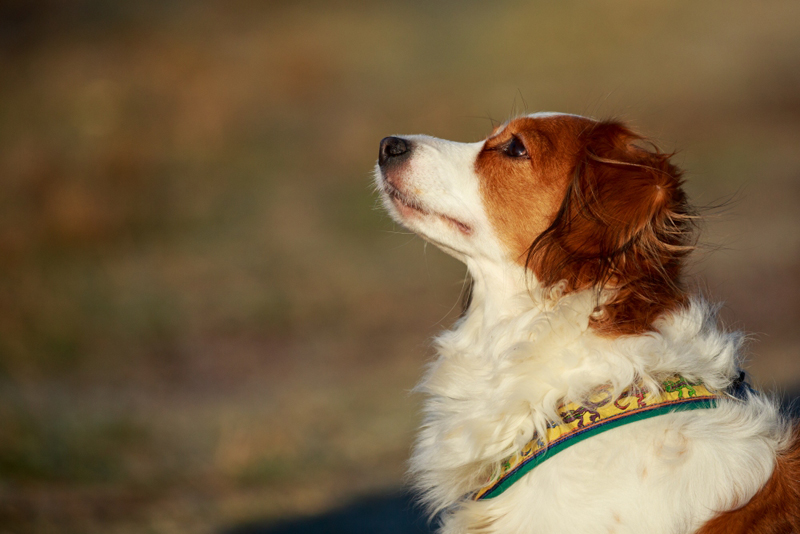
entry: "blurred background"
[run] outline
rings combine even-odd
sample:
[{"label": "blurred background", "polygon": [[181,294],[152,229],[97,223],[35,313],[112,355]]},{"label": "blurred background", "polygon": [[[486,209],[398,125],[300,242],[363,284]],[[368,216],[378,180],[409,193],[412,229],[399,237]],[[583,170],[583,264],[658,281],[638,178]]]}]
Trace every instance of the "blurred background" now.
[{"label": "blurred background", "polygon": [[[405,462],[418,418],[419,398],[409,393],[431,355],[428,339],[455,318],[465,272],[461,265],[397,227],[380,210],[370,182],[380,138],[395,133],[425,133],[462,141],[478,141],[498,122],[522,112],[549,110],[624,119],[668,150],[675,150],[697,205],[728,204],[709,213],[692,267],[694,287],[722,302],[725,323],[752,332],[748,367],[758,385],[790,398],[800,385],[800,5],[792,0],[534,2],[498,1],[341,2],[226,0],[5,0],[0,3],[0,532],[333,532],[326,520],[368,509],[384,518],[411,511],[401,495]],[[396,532],[424,531],[416,518]]]}]

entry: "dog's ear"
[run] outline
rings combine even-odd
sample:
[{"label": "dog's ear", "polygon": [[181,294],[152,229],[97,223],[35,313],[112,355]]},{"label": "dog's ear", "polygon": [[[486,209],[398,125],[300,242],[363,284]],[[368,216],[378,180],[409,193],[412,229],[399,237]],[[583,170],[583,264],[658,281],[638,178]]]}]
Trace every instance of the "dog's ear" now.
[{"label": "dog's ear", "polygon": [[617,122],[601,122],[583,132],[572,181],[568,186],[563,202],[550,226],[534,242],[528,251],[527,266],[544,286],[549,287],[565,279],[567,292],[595,288],[599,293],[604,289],[611,289],[613,293],[596,315],[596,327],[614,332],[632,333],[647,330],[656,316],[683,300],[679,282],[682,259],[692,248],[690,244],[693,216],[681,186],[681,171],[669,162],[671,154],[664,154],[654,147],[649,150],[642,147],[642,138]]}]

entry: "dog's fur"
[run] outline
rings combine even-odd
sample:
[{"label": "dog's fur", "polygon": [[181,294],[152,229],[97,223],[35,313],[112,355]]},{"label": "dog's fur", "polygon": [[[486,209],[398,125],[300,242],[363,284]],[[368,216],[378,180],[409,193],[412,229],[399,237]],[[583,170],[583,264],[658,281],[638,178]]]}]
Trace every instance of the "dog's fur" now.
[{"label": "dog's fur", "polygon": [[397,221],[467,264],[473,282],[472,301],[461,320],[436,340],[438,355],[418,389],[427,395],[424,422],[411,461],[411,472],[422,499],[440,517],[442,533],[767,533],[800,532],[800,452],[789,426],[773,403],[753,391],[743,400],[721,400],[717,408],[674,413],[619,427],[585,440],[548,459],[498,497],[476,502],[469,497],[497,472],[502,461],[544,430],[561,402],[582,402],[595,387],[610,383],[618,393],[638,381],[654,391],[663,377],[678,374],[718,389],[728,388],[738,375],[741,336],[719,329],[713,307],[688,295],[681,283],[682,261],[692,247],[693,215],[681,187],[680,173],[669,158],[621,124],[562,114],[539,113],[510,121],[495,129],[484,142],[464,144],[419,135],[384,139],[375,181],[388,211]]}]

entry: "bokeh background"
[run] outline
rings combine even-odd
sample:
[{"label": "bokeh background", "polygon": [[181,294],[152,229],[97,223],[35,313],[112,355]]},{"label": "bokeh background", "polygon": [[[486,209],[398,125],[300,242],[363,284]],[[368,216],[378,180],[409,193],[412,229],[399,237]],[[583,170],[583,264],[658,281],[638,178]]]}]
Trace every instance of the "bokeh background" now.
[{"label": "bokeh background", "polygon": [[795,0],[481,2],[476,1],[6,0],[0,3],[0,532],[152,533],[270,531],[272,525],[358,507],[400,490],[420,400],[409,392],[431,354],[428,339],[457,316],[464,267],[397,227],[379,210],[370,180],[380,138],[395,133],[424,133],[464,141],[480,140],[496,122],[526,111],[554,110],[627,120],[666,150],[677,150],[694,202],[710,208],[692,270],[694,287],[722,302],[725,323],[752,332],[748,367],[758,385],[790,397],[800,384],[800,3]]}]

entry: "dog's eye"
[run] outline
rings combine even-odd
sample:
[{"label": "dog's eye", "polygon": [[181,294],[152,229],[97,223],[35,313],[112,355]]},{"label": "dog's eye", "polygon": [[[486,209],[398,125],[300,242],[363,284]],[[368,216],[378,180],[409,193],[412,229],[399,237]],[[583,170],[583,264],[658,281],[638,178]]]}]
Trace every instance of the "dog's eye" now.
[{"label": "dog's eye", "polygon": [[527,157],[528,153],[523,143],[515,135],[508,144],[506,144],[503,150],[506,154],[512,157],[518,158],[523,157]]}]

